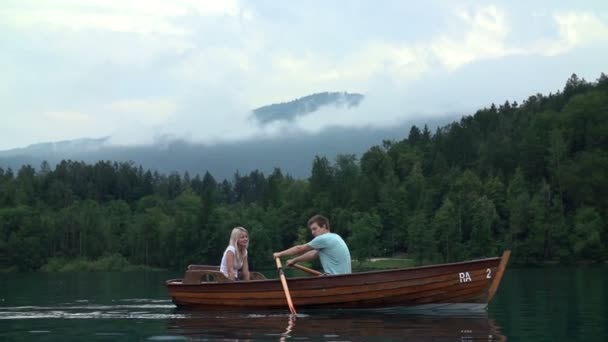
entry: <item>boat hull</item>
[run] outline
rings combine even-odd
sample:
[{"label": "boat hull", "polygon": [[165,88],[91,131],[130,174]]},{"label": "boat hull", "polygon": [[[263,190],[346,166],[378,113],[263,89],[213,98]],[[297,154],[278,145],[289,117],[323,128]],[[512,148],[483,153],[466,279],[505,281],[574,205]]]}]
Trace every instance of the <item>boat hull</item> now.
[{"label": "boat hull", "polygon": [[[510,254],[509,250],[500,257],[448,264],[381,271],[374,271],[340,275],[288,278],[288,284],[294,306],[299,309],[372,309],[397,307],[442,309],[465,308],[484,309],[494,295],[502,278]],[[287,305],[285,294],[279,279],[270,279],[241,282],[204,282],[193,284],[184,283],[180,280],[167,280],[167,288],[174,303],[179,307],[202,309],[238,309],[265,310],[284,309]]]}]

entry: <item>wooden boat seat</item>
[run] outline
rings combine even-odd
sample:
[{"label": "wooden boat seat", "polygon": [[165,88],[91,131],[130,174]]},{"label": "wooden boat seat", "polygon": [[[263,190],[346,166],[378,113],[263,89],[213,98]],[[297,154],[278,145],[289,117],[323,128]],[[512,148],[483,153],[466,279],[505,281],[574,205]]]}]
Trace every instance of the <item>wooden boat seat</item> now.
[{"label": "wooden boat seat", "polygon": [[[219,270],[219,266],[207,265],[198,265],[192,264],[188,265],[186,273],[183,279],[183,284],[199,284],[203,282],[230,282],[234,281],[227,277],[221,272]],[[263,280],[267,279],[262,273],[256,272],[250,272],[250,280]]]},{"label": "wooden boat seat", "polygon": [[187,270],[204,270],[219,271],[220,267],[219,266],[209,265],[204,265],[190,264],[189,266],[188,264]]},{"label": "wooden boat seat", "polygon": [[187,270],[182,282],[184,284],[199,284],[203,282],[231,282],[234,281],[225,276],[222,272],[218,271],[210,270]]},{"label": "wooden boat seat", "polygon": [[250,279],[253,280],[263,280],[267,279],[262,273],[258,272],[250,272]]}]

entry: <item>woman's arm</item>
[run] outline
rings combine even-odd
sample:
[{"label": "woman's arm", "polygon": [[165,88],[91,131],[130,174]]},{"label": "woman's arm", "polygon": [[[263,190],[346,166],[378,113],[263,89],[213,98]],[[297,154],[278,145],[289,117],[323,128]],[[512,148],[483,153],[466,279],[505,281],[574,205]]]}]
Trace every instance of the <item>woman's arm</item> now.
[{"label": "woman's arm", "polygon": [[235,280],[236,276],[235,271],[234,273],[235,265],[235,253],[230,250],[226,252],[228,278],[232,280]]},{"label": "woman's arm", "polygon": [[246,281],[250,280],[250,274],[248,266],[248,257],[246,253],[245,255],[242,268],[243,280],[247,280]]}]

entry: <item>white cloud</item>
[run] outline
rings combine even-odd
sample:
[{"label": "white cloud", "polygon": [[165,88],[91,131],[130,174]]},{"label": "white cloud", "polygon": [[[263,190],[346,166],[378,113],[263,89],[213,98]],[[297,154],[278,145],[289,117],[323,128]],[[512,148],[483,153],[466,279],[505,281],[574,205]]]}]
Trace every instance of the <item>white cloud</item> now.
[{"label": "white cloud", "polygon": [[[292,130],[315,132],[331,126],[389,125],[416,112],[428,115],[447,110],[460,110],[487,103],[487,95],[514,99],[503,84],[517,82],[512,61],[516,60],[530,70],[536,62],[561,60],[558,64],[572,69],[569,57],[579,47],[587,47],[600,56],[607,54],[608,25],[606,21],[606,5],[578,5],[579,9],[568,9],[569,4],[562,4],[559,10],[550,5],[526,4],[527,13],[507,1],[478,6],[468,1],[432,1],[428,4],[396,2],[381,6],[365,1],[337,5],[321,2],[282,3],[249,1],[155,0],[56,0],[50,1],[21,0],[4,2],[0,8],[0,29],[3,34],[0,73],[8,81],[0,85],[0,100],[4,110],[15,114],[15,118],[0,121],[0,146],[21,145],[25,137],[9,135],[8,131],[29,131],[31,142],[40,141],[49,126],[66,137],[116,135],[121,142],[152,141],[151,137],[180,136],[207,142],[247,139],[259,136],[270,136]],[[248,110],[268,104],[287,101],[321,91],[344,91],[365,93],[367,97],[360,109],[348,112],[329,108],[310,116],[297,119],[293,127],[276,124],[261,127],[249,120]],[[505,76],[489,91],[467,91],[467,96],[456,96],[457,90],[478,86],[475,81],[501,72]],[[606,64],[598,62],[589,67],[598,74]],[[24,129],[41,118],[40,128]],[[583,55],[576,65],[591,65]],[[562,78],[567,78],[574,70],[569,70]]]},{"label": "white cloud", "polygon": [[178,55],[192,49],[195,45],[193,41],[195,30],[185,18],[196,18],[203,21],[225,18],[239,21],[251,19],[251,14],[245,9],[240,7],[238,0],[215,1],[207,0],[176,0],[172,1],[152,0],[89,0],[85,1],[71,0],[52,0],[44,1],[25,0],[5,3],[0,8],[0,27],[22,34],[30,42],[54,55],[62,55],[66,58],[86,67],[108,62],[124,65],[145,65],[168,54]]},{"label": "white cloud", "polygon": [[38,29],[42,27],[58,30],[85,30],[89,29],[141,34],[159,33],[173,35],[180,35],[190,33],[187,29],[176,24],[176,18],[192,14],[200,16],[238,16],[242,13],[236,0],[213,1],[209,0],[175,0],[171,1],[153,0],[90,0],[86,1],[68,0],[49,0],[47,1],[24,1],[14,2],[12,6],[6,5],[0,11],[0,17],[6,22],[20,28]]},{"label": "white cloud", "polygon": [[509,28],[505,18],[505,11],[493,6],[481,8],[474,11],[462,10],[456,11],[456,16],[462,20],[465,25],[466,29],[462,36],[458,37],[451,35],[442,36],[431,44],[430,48],[433,53],[438,59],[442,65],[452,70],[460,67],[466,64],[482,59],[503,57],[510,54],[521,53],[519,49],[507,46],[505,42],[509,32]]},{"label": "white cloud", "polygon": [[222,85],[227,83],[228,76],[237,73],[245,73],[252,69],[250,59],[236,48],[222,47],[208,47],[210,48],[198,49],[186,55],[180,63],[171,68],[170,73],[173,78],[181,82],[185,81],[196,84],[207,84]]},{"label": "white cloud", "polygon": [[57,125],[66,125],[68,126],[77,124],[78,125],[85,123],[87,124],[93,122],[93,118],[89,115],[84,113],[73,111],[56,111],[52,112],[48,112],[43,115],[52,121]]},{"label": "white cloud", "polygon": [[556,42],[551,42],[544,52],[548,55],[554,55],[566,52],[577,47],[598,43],[608,43],[608,22],[602,20],[597,16],[590,13],[568,12],[566,13],[556,13],[553,17],[559,27],[560,39]]},{"label": "white cloud", "polygon": [[177,106],[173,99],[160,98],[158,99],[131,99],[113,102],[106,106],[103,110],[105,114],[120,120],[124,123],[125,120],[137,125],[154,127],[168,122],[174,115],[177,109]]}]

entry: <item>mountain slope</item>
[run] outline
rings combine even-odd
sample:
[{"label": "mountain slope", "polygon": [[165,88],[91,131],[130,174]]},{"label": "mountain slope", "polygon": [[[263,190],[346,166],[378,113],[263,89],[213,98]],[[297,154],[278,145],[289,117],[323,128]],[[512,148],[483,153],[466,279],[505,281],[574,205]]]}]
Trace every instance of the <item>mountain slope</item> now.
[{"label": "mountain slope", "polygon": [[[111,145],[109,137],[91,138],[35,144],[22,148],[0,151],[0,168],[10,168],[17,170],[23,165],[30,165],[37,168],[45,160],[52,166],[64,159],[77,160],[92,163],[102,160],[108,160],[120,162],[131,161],[146,168],[165,173],[174,172],[196,174],[202,174],[208,171],[218,179],[229,178],[237,171],[245,173],[256,169],[269,174],[276,167],[295,177],[307,177],[310,172],[310,165],[315,155],[324,155],[333,160],[337,154],[361,154],[373,145],[381,144],[383,140],[400,139],[406,137],[412,125],[422,127],[427,124],[431,131],[454,120],[456,115],[429,120],[421,119],[406,121],[391,128],[358,128],[336,127],[328,128],[317,134],[298,133],[269,138],[261,138],[244,141],[207,145],[178,139],[146,146],[121,146]],[[365,97],[360,94],[341,92],[326,92],[309,95],[286,103],[273,104],[256,109],[251,113],[263,125],[276,121],[289,122],[300,116],[308,115],[323,107],[330,106],[349,108],[357,107]]]},{"label": "mountain slope", "polygon": [[409,121],[393,128],[333,128],[316,135],[303,134],[267,139],[259,139],[250,141],[208,145],[197,144],[181,140],[174,141],[168,144],[145,146],[110,146],[104,144],[106,138],[96,139],[99,143],[94,149],[90,144],[88,149],[57,149],[54,143],[38,144],[33,148],[23,148],[0,152],[0,167],[18,169],[23,165],[28,164],[36,168],[45,160],[54,165],[63,159],[81,160],[91,164],[100,160],[125,161],[132,161],[144,167],[164,173],[175,171],[181,173],[187,171],[191,174],[202,174],[207,170],[218,179],[229,178],[238,170],[243,173],[257,169],[267,174],[277,167],[295,177],[307,177],[310,172],[310,166],[315,155],[324,155],[332,159],[338,154],[361,154],[373,145],[381,144],[383,140],[402,139],[407,136],[412,124],[423,126],[426,122],[431,130],[452,121],[453,116],[429,121]]},{"label": "mountain slope", "polygon": [[336,107],[344,107],[349,108],[358,106],[365,97],[361,94],[342,92],[324,92],[314,94],[297,99],[289,102],[269,105],[258,108],[253,111],[253,115],[260,123],[265,124],[275,121],[293,121],[296,117],[306,115],[316,111],[322,107],[332,105]]}]

